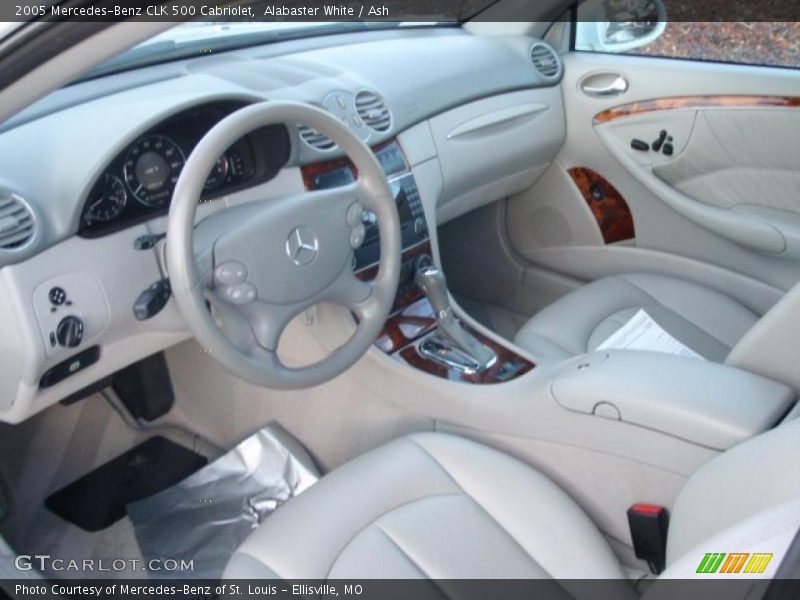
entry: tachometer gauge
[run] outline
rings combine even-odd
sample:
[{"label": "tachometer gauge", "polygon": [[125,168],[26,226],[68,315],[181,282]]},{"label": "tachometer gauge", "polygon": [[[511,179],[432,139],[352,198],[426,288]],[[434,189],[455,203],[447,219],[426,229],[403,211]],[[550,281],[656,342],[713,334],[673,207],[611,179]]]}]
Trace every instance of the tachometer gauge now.
[{"label": "tachometer gauge", "polygon": [[163,207],[170,201],[177,181],[185,162],[185,157],[180,147],[167,137],[160,135],[151,135],[144,138],[133,146],[128,153],[124,166],[125,180],[134,197],[144,205],[152,207]]},{"label": "tachometer gauge", "polygon": [[227,155],[223,155],[216,163],[205,183],[204,188],[205,191],[213,191],[219,188],[227,181],[230,170],[230,163]]},{"label": "tachometer gauge", "polygon": [[127,196],[124,184],[117,176],[107,173],[95,186],[86,204],[83,219],[85,223],[102,223],[110,221],[119,215],[125,207],[127,200]]}]

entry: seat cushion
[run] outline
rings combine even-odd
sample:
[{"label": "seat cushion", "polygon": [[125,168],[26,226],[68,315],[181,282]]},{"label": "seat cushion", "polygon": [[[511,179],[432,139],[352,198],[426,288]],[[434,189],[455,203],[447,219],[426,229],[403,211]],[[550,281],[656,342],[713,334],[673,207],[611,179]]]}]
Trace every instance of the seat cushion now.
[{"label": "seat cushion", "polygon": [[[285,504],[249,537],[232,558],[225,572],[225,578],[341,579],[346,578],[433,578],[437,579],[526,578],[625,578],[621,567],[601,534],[580,507],[549,479],[519,461],[471,441],[449,435],[429,433],[407,436],[369,453],[330,473],[306,492]],[[620,597],[632,597],[632,588],[620,580]]]},{"label": "seat cushion", "polygon": [[638,310],[643,309],[663,328],[681,342],[708,360],[722,362],[736,343],[758,320],[758,316],[747,308],[724,294],[694,283],[675,278],[650,274],[629,274],[600,279],[575,290],[538,313],[525,324],[517,334],[515,342],[542,362],[561,360],[593,351],[628,321]]}]

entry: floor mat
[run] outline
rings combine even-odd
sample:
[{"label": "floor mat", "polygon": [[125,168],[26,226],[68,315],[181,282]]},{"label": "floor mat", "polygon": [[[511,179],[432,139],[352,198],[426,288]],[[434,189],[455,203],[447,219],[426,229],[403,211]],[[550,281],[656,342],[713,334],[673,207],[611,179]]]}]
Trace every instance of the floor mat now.
[{"label": "floor mat", "polygon": [[207,464],[206,458],[163,437],[156,435],[49,496],[45,501],[45,506],[53,513],[87,531],[98,531],[108,527],[125,516],[127,504],[150,496],[182,480]]},{"label": "floor mat", "polygon": [[151,571],[151,578],[189,576],[193,578],[214,580],[220,577],[231,555],[254,529],[279,506],[315,483],[320,475],[306,450],[284,430],[276,425],[269,425],[247,438],[233,449],[183,481],[149,498],[129,505],[128,511],[142,555],[148,565],[153,560],[169,558],[179,565],[180,571]]}]

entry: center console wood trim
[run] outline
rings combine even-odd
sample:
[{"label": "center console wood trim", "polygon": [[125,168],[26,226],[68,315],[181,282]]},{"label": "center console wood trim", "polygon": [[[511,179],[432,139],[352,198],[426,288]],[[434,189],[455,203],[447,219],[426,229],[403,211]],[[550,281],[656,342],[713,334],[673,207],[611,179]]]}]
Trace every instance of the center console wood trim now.
[{"label": "center console wood trim", "polygon": [[[497,355],[497,361],[489,368],[479,373],[466,373],[423,356],[418,350],[418,343],[428,336],[435,335],[437,324],[433,309],[421,290],[412,283],[417,261],[424,256],[432,257],[432,246],[429,238],[403,250],[402,259],[404,267],[401,271],[401,282],[392,311],[374,345],[389,356],[414,368],[435,376],[453,381],[478,384],[488,384],[505,382],[531,371],[536,365],[509,348],[465,324],[465,328],[483,344],[493,349]],[[314,190],[314,177],[327,172],[348,166],[357,177],[355,166],[346,157],[301,167],[305,189]],[[357,278],[369,282],[376,278],[379,267],[377,263],[362,268],[355,273]],[[391,140],[374,148],[376,152],[397,141]]]},{"label": "center console wood trim", "polygon": [[[515,379],[531,371],[535,365],[509,348],[483,335],[468,325],[464,325],[464,328],[486,346],[492,349],[497,354],[497,361],[486,370],[474,373],[467,373],[422,356],[418,350],[417,343],[409,344],[398,352],[397,356],[404,362],[414,367],[435,376],[453,381],[477,384],[492,384],[501,383]],[[430,306],[426,299],[421,301]]]}]

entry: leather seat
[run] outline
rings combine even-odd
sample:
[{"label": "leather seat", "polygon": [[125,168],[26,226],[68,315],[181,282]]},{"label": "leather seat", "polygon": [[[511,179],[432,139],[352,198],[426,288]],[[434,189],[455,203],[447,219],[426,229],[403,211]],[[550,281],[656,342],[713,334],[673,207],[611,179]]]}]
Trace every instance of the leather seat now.
[{"label": "leather seat", "polygon": [[[317,484],[280,508],[245,541],[230,560],[223,577],[233,579],[262,578],[303,579],[414,578],[455,579],[507,578],[614,579],[620,584],[614,598],[636,598],[617,559],[597,527],[565,492],[543,475],[511,457],[468,440],[444,434],[428,433],[407,436],[362,456],[322,478]],[[717,535],[732,535],[737,553],[767,544],[777,558],[767,575],[774,570],[800,523],[800,470],[789,468],[800,450],[800,420],[734,448],[701,468],[688,482],[673,511],[667,556],[681,578],[691,574]]]},{"label": "leather seat", "polygon": [[558,361],[592,351],[621,327],[640,309],[644,309],[663,328],[681,342],[708,360],[722,363],[733,347],[756,322],[759,317],[749,309],[724,294],[691,282],[675,278],[650,274],[627,274],[600,279],[575,290],[539,312],[522,327],[515,339],[515,343],[528,351],[541,362]]}]

